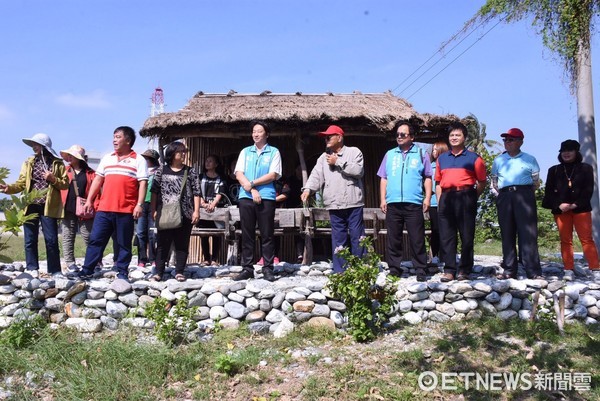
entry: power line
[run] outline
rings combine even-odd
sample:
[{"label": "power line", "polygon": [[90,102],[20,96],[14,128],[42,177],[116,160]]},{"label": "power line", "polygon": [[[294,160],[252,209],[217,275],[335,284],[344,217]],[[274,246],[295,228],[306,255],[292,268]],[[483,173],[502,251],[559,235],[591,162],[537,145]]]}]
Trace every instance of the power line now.
[{"label": "power line", "polygon": [[[453,47],[447,52],[437,61],[433,65],[401,91],[400,90],[400,94],[404,92],[407,89],[417,80],[422,76],[434,66],[442,60],[473,33],[486,22],[482,21],[478,26],[474,28],[462,39]],[[417,68],[399,84],[391,91],[394,92],[400,87],[409,79],[438,54],[442,52],[442,49],[440,48],[430,57]],[[453,41],[460,33],[460,31],[451,37],[446,43]]]},{"label": "power line", "polygon": [[502,18],[494,25],[482,35],[474,42],[456,57],[430,79],[409,96],[405,99],[408,100],[417,93],[434,79],[439,75],[465,53],[481,40],[492,30],[504,20],[504,18]]}]

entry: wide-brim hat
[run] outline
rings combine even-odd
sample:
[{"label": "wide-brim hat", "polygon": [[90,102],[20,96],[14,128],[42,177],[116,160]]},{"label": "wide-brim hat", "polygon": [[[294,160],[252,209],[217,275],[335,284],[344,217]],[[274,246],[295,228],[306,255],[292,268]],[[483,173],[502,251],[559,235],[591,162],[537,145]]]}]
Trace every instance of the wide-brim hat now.
[{"label": "wide-brim hat", "polygon": [[86,161],[86,156],[85,149],[79,145],[72,145],[69,149],[60,151],[60,154],[63,159],[65,159],[67,154],[72,156],[81,161],[87,162]]},{"label": "wide-brim hat", "polygon": [[29,146],[33,147],[36,144],[41,145],[56,158],[61,158],[52,147],[52,142],[50,138],[47,134],[41,133],[36,133],[32,138],[25,138],[21,140]]},{"label": "wide-brim hat", "polygon": [[328,130],[319,133],[319,137],[320,136],[339,135],[344,136],[344,132],[342,128],[336,125],[331,125],[326,129]]},{"label": "wide-brim hat", "polygon": [[146,149],[141,155],[146,158],[152,159],[156,163],[158,164],[160,159],[160,155],[159,154],[156,150],[152,149]]}]

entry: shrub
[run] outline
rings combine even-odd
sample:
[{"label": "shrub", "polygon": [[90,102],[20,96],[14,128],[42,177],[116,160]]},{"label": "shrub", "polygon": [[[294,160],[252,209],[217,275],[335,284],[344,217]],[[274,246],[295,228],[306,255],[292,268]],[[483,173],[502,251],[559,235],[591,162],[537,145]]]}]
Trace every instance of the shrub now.
[{"label": "shrub", "polygon": [[339,298],[346,304],[350,331],[355,340],[361,342],[372,341],[387,319],[387,313],[391,310],[395,301],[394,296],[395,292],[392,279],[388,276],[383,286],[377,285],[376,281],[379,273],[380,257],[374,250],[371,237],[362,237],[360,243],[365,250],[361,257],[353,255],[347,247],[336,249],[335,253],[346,261],[346,272],[330,276],[330,281],[328,285],[334,296]]},{"label": "shrub", "polygon": [[197,307],[188,308],[186,302],[185,298],[173,303],[164,298],[160,297],[154,300],[145,310],[145,316],[149,319],[155,322],[154,331],[158,339],[170,346],[180,344],[185,340],[188,334],[192,331],[195,326],[193,317],[197,312]]}]

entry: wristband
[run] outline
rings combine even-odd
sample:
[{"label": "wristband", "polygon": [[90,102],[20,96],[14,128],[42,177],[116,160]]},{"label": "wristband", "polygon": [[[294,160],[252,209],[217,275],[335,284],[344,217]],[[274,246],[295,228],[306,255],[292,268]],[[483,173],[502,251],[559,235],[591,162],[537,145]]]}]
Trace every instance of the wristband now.
[{"label": "wristband", "polygon": [[255,181],[250,181],[251,189],[255,187],[254,182]]}]

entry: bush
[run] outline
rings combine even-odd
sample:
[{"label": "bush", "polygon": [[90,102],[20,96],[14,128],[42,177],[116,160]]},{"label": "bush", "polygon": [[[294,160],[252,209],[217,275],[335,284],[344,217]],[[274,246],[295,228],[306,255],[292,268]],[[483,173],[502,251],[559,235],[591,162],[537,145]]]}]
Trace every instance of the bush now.
[{"label": "bush", "polygon": [[347,268],[345,272],[330,276],[329,288],[334,296],[339,298],[346,304],[350,331],[355,340],[361,342],[372,341],[387,319],[387,313],[391,311],[395,301],[393,281],[388,275],[384,286],[377,285],[376,281],[379,273],[380,257],[374,250],[371,237],[362,237],[360,244],[366,251],[361,257],[353,255],[347,247],[336,248],[335,253],[346,261]]},{"label": "bush", "polygon": [[155,299],[153,303],[148,306],[145,311],[145,316],[149,319],[155,322],[154,331],[158,339],[170,346],[180,344],[185,341],[188,334],[192,331],[195,326],[195,322],[192,317],[197,313],[197,307],[188,308],[186,302],[185,298],[178,300],[174,305],[165,298],[160,297]]}]

